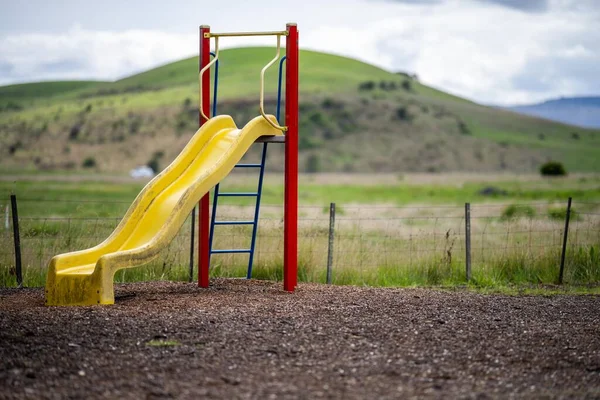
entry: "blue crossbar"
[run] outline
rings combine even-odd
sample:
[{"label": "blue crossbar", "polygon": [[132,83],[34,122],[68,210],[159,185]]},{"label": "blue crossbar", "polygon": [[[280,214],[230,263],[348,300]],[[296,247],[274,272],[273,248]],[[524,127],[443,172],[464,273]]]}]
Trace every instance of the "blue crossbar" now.
[{"label": "blue crossbar", "polygon": [[211,253],[214,254],[227,254],[231,253],[235,254],[240,253],[250,253],[251,251],[251,249],[214,249],[216,250],[211,250]]},{"label": "blue crossbar", "polygon": [[259,193],[255,192],[222,192],[218,193],[218,196],[227,197],[254,197],[259,196]]},{"label": "blue crossbar", "polygon": [[215,221],[214,224],[217,225],[252,225],[256,222],[252,221]]},{"label": "blue crossbar", "polygon": [[234,166],[237,168],[261,168],[262,166],[262,164],[238,164]]}]

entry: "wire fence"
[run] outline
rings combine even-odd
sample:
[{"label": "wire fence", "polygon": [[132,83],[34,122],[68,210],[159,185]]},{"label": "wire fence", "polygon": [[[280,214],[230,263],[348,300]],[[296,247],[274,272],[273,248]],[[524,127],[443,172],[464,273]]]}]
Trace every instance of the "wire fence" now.
[{"label": "wire fence", "polygon": [[[494,281],[544,283],[557,282],[564,240],[566,216],[570,217],[565,262],[565,281],[575,283],[600,282],[600,203],[574,201],[569,213],[566,202],[542,202],[503,204],[470,204],[470,213],[466,213],[465,206],[381,206],[339,205],[335,207],[335,223],[331,225],[330,205],[299,207],[298,248],[300,280],[325,282],[329,270],[333,283],[377,285],[439,284],[465,281],[469,278],[483,284]],[[39,199],[20,198],[18,216],[23,284],[27,286],[42,285],[49,260],[55,255],[96,246],[107,238],[117,225],[129,204],[125,202]],[[148,267],[120,271],[115,278],[121,281],[167,279],[185,280],[190,278],[190,246],[196,252],[191,236],[191,219],[189,216],[175,238]],[[255,277],[280,278],[283,256],[283,210],[281,206],[263,205],[261,211],[253,269]],[[3,286],[15,285],[17,271],[13,217],[9,201],[0,204],[3,225],[0,231],[0,280]],[[251,226],[215,226],[214,248],[250,248]],[[214,254],[211,258],[211,274],[224,276],[244,276],[248,254]],[[247,220],[253,216],[254,206],[220,205],[218,219]]]}]

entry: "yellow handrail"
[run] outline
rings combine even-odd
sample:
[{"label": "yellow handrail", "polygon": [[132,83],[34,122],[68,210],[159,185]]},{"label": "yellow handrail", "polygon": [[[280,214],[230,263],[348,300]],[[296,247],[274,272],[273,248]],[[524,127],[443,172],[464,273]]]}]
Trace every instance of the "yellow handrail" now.
[{"label": "yellow handrail", "polygon": [[[219,50],[218,37],[215,37],[215,55],[213,59],[204,67],[203,67],[199,73],[199,113],[207,120],[211,118],[204,114],[202,103],[203,105],[202,79],[203,73],[211,67],[218,59],[219,54]],[[210,115],[210,110],[209,113]]]},{"label": "yellow handrail", "polygon": [[261,114],[269,124],[275,128],[280,130],[284,132],[287,131],[287,127],[278,125],[270,120],[267,116],[264,111],[264,75],[267,69],[272,65],[279,59],[280,55],[280,40],[281,36],[279,34],[277,37],[277,49],[276,56],[261,70],[260,89],[260,103],[259,110]]},{"label": "yellow handrail", "polygon": [[260,81],[260,101],[259,110],[264,119],[273,127],[284,132],[287,131],[287,127],[278,125],[268,118],[264,110],[264,75],[267,69],[273,65],[278,59],[279,61],[281,47],[280,44],[282,35],[286,35],[287,32],[259,32],[255,33],[242,33],[220,34],[211,34],[205,33],[205,37],[215,37],[215,57],[199,71],[199,111],[202,117],[207,120],[211,118],[205,114],[202,106],[203,102],[202,79],[203,74],[218,60],[219,52],[219,37],[224,36],[247,36],[270,35],[277,35],[277,47],[276,56],[261,70]]}]

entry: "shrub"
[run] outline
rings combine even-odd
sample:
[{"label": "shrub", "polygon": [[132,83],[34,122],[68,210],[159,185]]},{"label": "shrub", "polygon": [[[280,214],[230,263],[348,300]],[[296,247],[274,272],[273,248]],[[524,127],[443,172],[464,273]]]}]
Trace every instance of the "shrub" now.
[{"label": "shrub", "polygon": [[362,91],[369,91],[374,89],[376,84],[375,83],[374,81],[367,81],[365,82],[361,82],[359,85],[359,90]]},{"label": "shrub", "polygon": [[408,80],[404,80],[402,83],[402,88],[406,91],[412,91],[412,85],[410,81]]},{"label": "shrub", "polygon": [[142,124],[142,121],[140,117],[135,117],[130,121],[129,126],[129,130],[130,134],[135,135],[139,130]]},{"label": "shrub", "polygon": [[0,112],[7,111],[21,111],[23,108],[24,107],[20,104],[12,101],[8,101],[5,105],[0,104]]},{"label": "shrub", "polygon": [[317,140],[312,137],[311,137],[306,134],[302,135],[302,133],[299,138],[299,150],[307,150],[312,149],[318,147],[319,143]]},{"label": "shrub", "polygon": [[385,81],[380,81],[379,85],[380,89],[388,91],[392,91],[397,89],[397,87],[396,82],[392,81],[389,82]]},{"label": "shrub", "polygon": [[180,118],[179,118],[176,124],[176,129],[177,133],[180,133],[187,128],[188,123],[187,120]]},{"label": "shrub", "polygon": [[9,146],[9,154],[13,154],[18,150],[23,148],[24,147],[22,142],[20,141],[22,140],[19,140],[13,144]]},{"label": "shrub", "polygon": [[507,207],[503,210],[501,218],[505,220],[509,219],[526,218],[531,218],[535,217],[536,213],[535,209],[533,207],[525,205],[518,205],[512,204]]},{"label": "shrub", "polygon": [[458,123],[458,128],[460,133],[464,135],[471,135],[471,132],[469,128],[465,122],[461,120],[459,120]]},{"label": "shrub", "polygon": [[69,140],[76,140],[78,137],[81,131],[82,126],[80,123],[76,123],[76,124],[72,126],[70,131],[69,134]]},{"label": "shrub", "polygon": [[398,108],[397,107],[395,117],[400,120],[403,121],[410,121],[412,120],[412,116],[409,112],[407,108],[408,107],[402,106]]},{"label": "shrub", "polygon": [[160,150],[154,152],[151,159],[147,162],[147,166],[150,167],[157,175],[161,170],[160,165],[160,161],[164,155],[164,152]]},{"label": "shrub", "polygon": [[[556,207],[552,208],[548,208],[548,216],[550,219],[564,221],[566,218],[566,207]],[[571,208],[570,213],[570,220],[575,221],[577,221],[581,219],[581,218],[578,212],[573,208]]]},{"label": "shrub", "polygon": [[340,103],[337,102],[333,99],[329,98],[325,98],[321,104],[322,108],[327,109],[342,109],[344,106],[344,104],[340,102]]},{"label": "shrub", "polygon": [[147,166],[152,169],[155,174],[157,174],[160,170],[160,165],[158,160],[156,159],[152,159],[148,161]]},{"label": "shrub", "polygon": [[554,161],[549,161],[541,166],[540,168],[540,172],[542,176],[565,176],[567,173],[562,163]]},{"label": "shrub", "polygon": [[317,111],[310,115],[309,120],[310,118],[310,121],[319,126],[321,126],[325,125],[325,118],[322,113],[321,113]]},{"label": "shrub", "polygon": [[314,154],[310,154],[307,159],[306,162],[306,172],[309,173],[315,173],[320,171],[320,159],[318,155]]},{"label": "shrub", "polygon": [[82,166],[85,168],[92,168],[96,167],[96,161],[94,157],[88,157],[83,161]]}]

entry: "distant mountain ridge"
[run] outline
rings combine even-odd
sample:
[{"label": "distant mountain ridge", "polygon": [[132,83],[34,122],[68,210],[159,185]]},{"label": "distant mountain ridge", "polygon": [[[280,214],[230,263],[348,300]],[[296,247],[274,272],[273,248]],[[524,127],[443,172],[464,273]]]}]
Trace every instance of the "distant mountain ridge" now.
[{"label": "distant mountain ridge", "polygon": [[587,97],[573,97],[553,99],[537,104],[508,107],[506,108],[519,113],[551,120],[577,126],[589,128],[600,128],[600,96],[589,96]]}]

